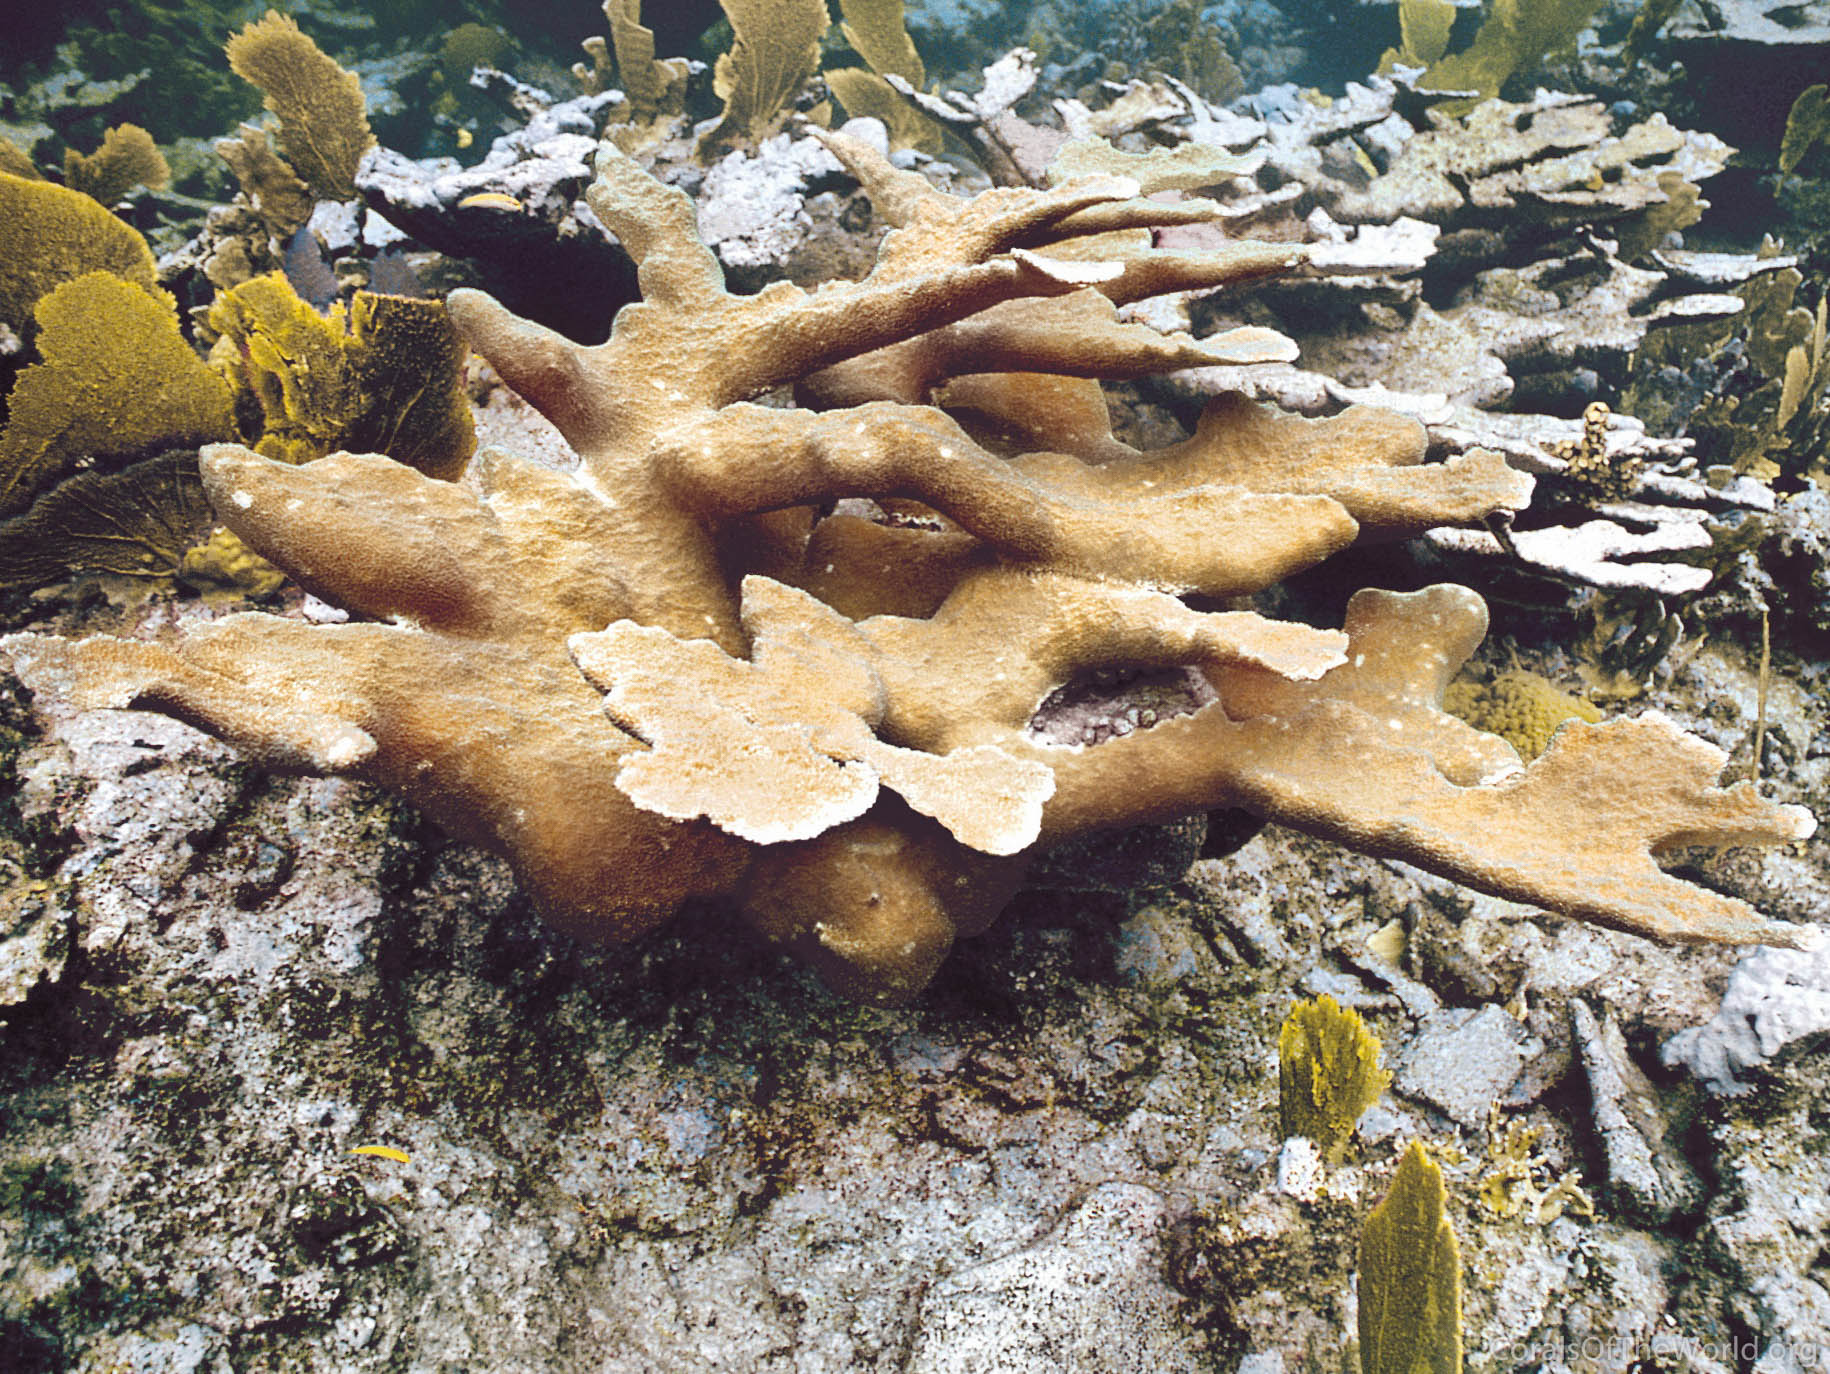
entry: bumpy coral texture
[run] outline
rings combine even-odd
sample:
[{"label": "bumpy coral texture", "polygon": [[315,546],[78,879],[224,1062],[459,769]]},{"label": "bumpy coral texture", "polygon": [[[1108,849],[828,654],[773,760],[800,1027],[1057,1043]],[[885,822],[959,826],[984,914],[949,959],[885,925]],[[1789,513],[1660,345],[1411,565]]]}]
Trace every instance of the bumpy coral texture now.
[{"label": "bumpy coral texture", "polygon": [[[1287,340],[1252,328],[1200,341],[1119,322],[1113,306],[1159,292],[1309,270],[1299,245],[1246,243],[1185,255],[1153,249],[1148,229],[1214,214],[1203,202],[1162,203],[1122,176],[954,199],[842,137],[826,136],[893,227],[866,279],[733,297],[696,233],[690,203],[605,142],[589,203],[637,264],[643,299],[620,312],[608,342],[586,348],[512,315],[480,292],[455,292],[449,309],[468,341],[561,430],[583,460],[570,474],[486,450],[452,483],[376,455],[338,454],[294,468],[229,444],[204,450],[205,485],[224,523],[307,588],[354,613],[346,625],[238,613],[168,643],[14,637],[6,645],[29,684],[87,705],[160,709],[222,736],[267,766],[364,778],[400,793],[454,832],[505,853],[548,918],[579,935],[620,940],[654,928],[690,897],[717,895],[851,996],[893,1004],[920,990],[953,942],[991,921],[1040,847],[1089,831],[1232,806],[1608,926],[1679,939],[1789,942],[1794,931],[1660,872],[1652,853],[1665,845],[1786,840],[1810,833],[1808,815],[1714,783],[1722,755],[1657,718],[1568,725],[1528,769],[1509,745],[1442,712],[1442,689],[1484,634],[1485,606],[1463,587],[1356,595],[1341,633],[1186,605],[1253,593],[1361,538],[1392,538],[1523,506],[1531,484],[1491,453],[1428,465],[1415,423],[1368,407],[1307,421],[1223,395],[1185,443],[1142,454],[1114,438],[1096,381],[1212,362],[1289,358]],[[1090,745],[1053,743],[1030,721],[1062,684],[1100,670],[1180,668],[1205,677],[1207,705]]]}]

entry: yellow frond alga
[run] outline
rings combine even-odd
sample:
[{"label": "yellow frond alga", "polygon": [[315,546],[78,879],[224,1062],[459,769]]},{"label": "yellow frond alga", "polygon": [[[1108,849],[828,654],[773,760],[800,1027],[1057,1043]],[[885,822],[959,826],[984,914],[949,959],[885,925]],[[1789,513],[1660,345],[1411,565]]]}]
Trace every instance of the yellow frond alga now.
[{"label": "yellow frond alga", "polygon": [[273,273],[247,281],[218,296],[208,321],[232,346],[220,351],[238,387],[258,401],[264,420],[255,451],[287,463],[303,463],[340,449],[381,453],[436,478],[452,478],[462,471],[474,447],[474,427],[460,388],[464,347],[439,302],[358,292],[347,310],[338,302],[326,317],[301,300],[281,273]]},{"label": "yellow frond alga", "polygon": [[1451,0],[1401,0],[1399,8],[1403,60],[1428,66],[1441,58],[1446,51],[1457,10]]},{"label": "yellow frond alga", "polygon": [[841,30],[845,39],[874,72],[881,76],[898,75],[919,89],[926,81],[924,65],[906,29],[903,0],[841,0]]},{"label": "yellow frond alga", "polygon": [[41,174],[28,154],[10,139],[0,136],[0,172],[31,180],[41,180]]},{"label": "yellow frond alga", "polygon": [[227,387],[182,338],[173,301],[165,294],[105,272],[93,272],[57,286],[39,301],[35,313],[40,361],[22,371],[10,397],[10,413],[0,437],[0,542],[0,588],[33,587],[84,569],[134,576],[174,573],[185,549],[213,520],[197,471],[197,445],[234,437]]},{"label": "yellow frond alga", "polygon": [[714,70],[714,91],[726,104],[718,125],[701,140],[701,149],[715,147],[733,138],[761,139],[771,133],[781,112],[819,70],[820,42],[830,23],[825,0],[720,0],[736,37],[731,51],[719,57]]},{"label": "yellow frond alga", "polygon": [[1325,993],[1314,1000],[1298,1003],[1287,1016],[1279,1036],[1280,1127],[1283,1137],[1302,1136],[1314,1142],[1330,1165],[1339,1163],[1361,1114],[1377,1100],[1391,1081],[1391,1074],[1379,1067],[1380,1044],[1355,1010],[1342,1008]]},{"label": "yellow frond alga", "polygon": [[1778,162],[1781,172],[1789,174],[1795,171],[1812,147],[1830,136],[1830,85],[1819,83],[1804,90],[1794,102],[1790,110],[1782,139]]},{"label": "yellow frond alga", "polygon": [[841,0],[841,30],[848,44],[867,63],[869,70],[852,67],[829,71],[824,75],[830,90],[849,116],[879,118],[887,127],[893,148],[914,147],[937,154],[942,146],[940,126],[887,82],[886,76],[897,75],[918,91],[926,85],[925,67],[906,29],[903,0]]},{"label": "yellow frond alga", "polygon": [[55,287],[90,272],[104,271],[152,290],[157,286],[154,259],[144,237],[86,194],[54,183],[0,172],[0,318],[30,343],[37,328],[33,312],[38,301]]},{"label": "yellow frond alga", "polygon": [[654,32],[640,23],[640,0],[605,0],[604,9],[610,27],[618,74],[631,105],[631,112],[637,120],[651,118],[667,106],[677,104],[686,83],[687,65],[683,59],[656,60]]},{"label": "yellow frond alga", "polygon": [[65,157],[65,180],[67,185],[90,196],[104,205],[112,205],[136,185],[157,189],[165,185],[170,179],[169,166],[146,130],[133,124],[124,124],[107,129],[101,147],[86,156],[67,149]]},{"label": "yellow frond alga", "polygon": [[248,25],[228,41],[225,49],[233,72],[263,90],[266,108],[279,116],[284,153],[302,180],[320,197],[343,200],[355,195],[354,176],[361,155],[374,143],[359,80],[323,52],[289,16],[270,10],[264,18]]},{"label": "yellow frond alga", "polygon": [[1428,90],[1467,90],[1482,99],[1498,95],[1502,86],[1515,71],[1551,53],[1569,47],[1601,8],[1602,0],[1492,0],[1480,28],[1467,48],[1445,55],[1456,8],[1446,0],[1400,0],[1401,49],[1386,52],[1379,69],[1387,73],[1395,63],[1428,67],[1419,85]]},{"label": "yellow frond alga", "polygon": [[106,272],[93,272],[54,288],[36,306],[40,361],[21,372],[10,397],[8,421],[0,437],[0,514],[21,511],[84,459],[127,458],[234,437],[228,388],[181,336],[175,305],[169,296]]},{"label": "yellow frond alga", "polygon": [[1460,1261],[1457,1243],[1447,1216],[1447,1192],[1440,1166],[1429,1159],[1421,1143],[1413,1141],[1404,1153],[1387,1194],[1369,1216],[1362,1233],[1358,1282],[1358,1331],[1361,1374],[1459,1374],[1462,1366]]}]

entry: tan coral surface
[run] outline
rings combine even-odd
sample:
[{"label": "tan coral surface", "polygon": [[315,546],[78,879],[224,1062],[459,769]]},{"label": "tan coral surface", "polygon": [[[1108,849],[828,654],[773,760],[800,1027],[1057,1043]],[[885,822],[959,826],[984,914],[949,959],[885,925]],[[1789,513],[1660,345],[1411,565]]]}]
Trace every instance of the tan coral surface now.
[{"label": "tan coral surface", "polygon": [[[92,706],[157,708],[220,735],[266,766],[380,782],[461,836],[506,854],[547,916],[572,933],[616,940],[649,930],[692,895],[719,895],[850,996],[894,1004],[920,990],[958,936],[982,930],[1015,891],[1038,844],[1227,805],[1591,921],[1676,939],[1792,943],[1800,932],[1659,872],[1653,854],[1672,845],[1790,841],[1811,833],[1808,814],[1714,782],[1721,756],[1657,717],[1566,727],[1528,770],[1506,744],[1442,712],[1442,691],[1486,629],[1480,597],[1457,586],[1356,596],[1343,633],[1181,602],[1254,593],[1363,537],[1391,538],[1523,507],[1531,481],[1488,453],[1427,465],[1416,423],[1366,408],[1311,422],[1221,395],[1186,444],[1142,455],[1112,437],[1094,381],[1209,363],[1288,359],[1289,341],[1258,328],[1202,340],[1115,322],[1112,307],[1173,286],[1226,286],[1306,266],[1302,248],[1241,242],[1198,254],[1162,254],[1135,232],[1207,213],[1202,202],[1148,200],[1149,180],[1106,175],[955,199],[838,135],[823,136],[896,225],[864,280],[730,295],[686,200],[605,142],[589,203],[637,264],[643,300],[622,309],[607,343],[581,347],[472,291],[453,293],[449,310],[471,345],[559,429],[583,461],[569,474],[486,449],[461,482],[442,482],[381,456],[340,454],[293,468],[228,444],[204,451],[205,486],[223,522],[309,590],[353,613],[343,626],[237,614],[171,643],[13,636],[4,645],[29,686]],[[1203,708],[1092,746],[1049,744],[1029,723],[1051,692],[1096,669],[1196,667],[1218,695]],[[883,519],[834,506],[864,497]]]}]

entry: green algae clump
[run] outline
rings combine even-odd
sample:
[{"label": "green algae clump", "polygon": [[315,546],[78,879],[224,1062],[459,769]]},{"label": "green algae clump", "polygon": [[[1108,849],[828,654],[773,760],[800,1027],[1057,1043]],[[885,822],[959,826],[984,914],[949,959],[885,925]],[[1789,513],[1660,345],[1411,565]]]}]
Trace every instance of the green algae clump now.
[{"label": "green algae clump", "polygon": [[[315,205],[315,197],[291,165],[274,150],[265,129],[243,123],[236,137],[216,141],[215,150],[232,172],[245,198],[271,237],[284,241],[309,220]],[[217,281],[218,287],[232,283]]]},{"label": "green algae clump", "polygon": [[175,572],[184,583],[201,588],[225,588],[237,592],[261,595],[276,591],[285,582],[285,575],[253,551],[227,528],[218,526],[204,540],[184,549]]},{"label": "green algae clump", "polygon": [[1446,53],[1457,10],[1451,0],[1401,0],[1399,7],[1401,46],[1397,51],[1387,53],[1380,66],[1382,73],[1399,61],[1406,65],[1427,67],[1436,62]]},{"label": "green algae clump", "polygon": [[513,50],[513,41],[499,29],[476,22],[467,22],[451,30],[439,48],[438,61],[440,71],[448,85],[460,86],[467,82],[473,69],[478,66],[498,67]]},{"label": "green algae clump", "polygon": [[185,550],[214,519],[197,471],[196,447],[235,435],[228,386],[183,339],[174,302],[164,293],[106,272],[92,272],[57,286],[38,302],[35,315],[41,361],[23,370],[11,394],[9,419],[0,437],[0,513],[11,517],[0,521],[0,588],[41,586],[81,569],[141,577],[175,573]]},{"label": "green algae clump", "polygon": [[1507,740],[1526,762],[1542,754],[1556,730],[1570,719],[1598,724],[1604,714],[1590,702],[1566,692],[1541,675],[1522,669],[1511,669],[1484,684],[1465,677],[1451,683],[1444,694],[1445,710],[1482,730]]}]

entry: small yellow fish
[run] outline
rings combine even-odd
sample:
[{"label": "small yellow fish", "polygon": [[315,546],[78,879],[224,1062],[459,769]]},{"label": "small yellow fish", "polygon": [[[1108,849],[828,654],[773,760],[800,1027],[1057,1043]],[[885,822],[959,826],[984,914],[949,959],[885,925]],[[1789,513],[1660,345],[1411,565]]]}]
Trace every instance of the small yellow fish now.
[{"label": "small yellow fish", "polygon": [[378,1145],[363,1145],[351,1149],[348,1153],[362,1155],[370,1155],[386,1158],[403,1164],[410,1163],[410,1158],[408,1154],[395,1148]]},{"label": "small yellow fish", "polygon": [[509,211],[519,211],[525,208],[523,202],[511,195],[501,192],[479,192],[466,197],[457,202],[457,208],[488,208]]},{"label": "small yellow fish", "polygon": [[461,149],[466,149],[472,146],[474,142],[474,136],[469,128],[459,127],[456,132],[456,146]]}]

